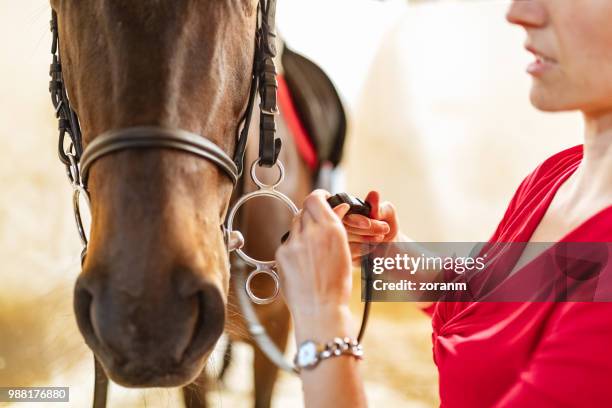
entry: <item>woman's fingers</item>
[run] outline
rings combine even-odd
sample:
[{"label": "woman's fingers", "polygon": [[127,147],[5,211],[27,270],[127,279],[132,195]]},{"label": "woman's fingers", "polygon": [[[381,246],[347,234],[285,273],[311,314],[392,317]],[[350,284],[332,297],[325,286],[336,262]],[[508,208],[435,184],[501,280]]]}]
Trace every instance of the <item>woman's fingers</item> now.
[{"label": "woman's fingers", "polygon": [[365,216],[358,214],[350,214],[343,219],[344,224],[356,228],[362,228],[367,229],[371,227],[371,219]]},{"label": "woman's fingers", "polygon": [[379,215],[379,210],[380,196],[378,192],[376,191],[370,191],[367,196],[366,195],[365,201],[370,204],[371,207],[370,218],[377,219],[382,219]]},{"label": "woman's fingers", "polygon": [[350,205],[345,203],[343,203],[332,209],[332,210],[338,218],[338,219],[342,220],[344,219],[346,214],[350,209]]},{"label": "woman's fingers", "polygon": [[362,228],[351,225],[343,221],[347,232],[363,235],[385,235],[389,233],[391,229],[389,225],[386,222],[374,220],[371,220],[369,228]]},{"label": "woman's fingers", "polygon": [[385,220],[388,224],[390,228],[386,235],[387,238],[392,238],[396,236],[398,232],[399,228],[396,213],[395,207],[389,202],[382,202],[379,208],[379,213],[380,219]]},{"label": "woman's fingers", "polygon": [[309,227],[317,222],[316,221],[313,217],[310,212],[305,210],[302,210],[302,222],[301,227],[302,225],[302,231],[303,231],[308,227]]},{"label": "woman's fingers", "polygon": [[303,210],[300,210],[294,217],[291,223],[291,226],[289,232],[289,236],[285,244],[291,241],[295,237],[296,237],[300,234],[303,229],[302,220],[304,214]]},{"label": "woman's fingers", "polygon": [[384,241],[385,236],[383,235],[360,235],[349,233],[347,234],[349,243],[379,243]]},{"label": "woman's fingers", "polygon": [[331,208],[327,202],[327,198],[331,195],[327,192],[319,189],[314,191],[305,198],[303,205],[304,210],[310,214],[315,222],[319,222],[335,220],[335,215]]},{"label": "woman's fingers", "polygon": [[393,240],[397,235],[399,231],[399,225],[395,207],[389,201],[381,202],[379,193],[375,191],[371,191],[366,197],[366,201],[371,204],[372,210],[369,217],[384,222],[389,226],[389,231],[385,233],[385,240],[388,241]]},{"label": "woman's fingers", "polygon": [[395,209],[391,203],[389,202],[384,202],[379,204],[378,213],[379,217],[377,218],[381,220],[386,220],[390,219],[395,216]]}]

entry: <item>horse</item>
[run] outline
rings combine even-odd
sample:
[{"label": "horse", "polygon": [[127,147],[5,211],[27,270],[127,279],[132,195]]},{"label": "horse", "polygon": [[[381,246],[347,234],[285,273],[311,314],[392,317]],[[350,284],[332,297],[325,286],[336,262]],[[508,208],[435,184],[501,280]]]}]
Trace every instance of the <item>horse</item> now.
[{"label": "horse", "polygon": [[[74,308],[80,332],[110,379],[126,387],[184,387],[184,399],[187,407],[204,406],[206,386],[201,376],[208,357],[227,324],[231,338],[252,343],[237,308],[230,278],[227,248],[221,228],[230,203],[237,195],[253,189],[253,185],[242,180],[235,191],[230,180],[215,163],[168,147],[119,151],[98,159],[89,172],[88,189],[92,217],[91,232],[81,272],[75,286]],[[108,130],[147,126],[180,129],[204,136],[227,154],[233,152],[249,100],[260,0],[126,2],[118,0],[86,0],[78,5],[62,0],[50,0],[57,18],[64,85],[80,127],[84,149]],[[283,204],[258,200],[244,210],[239,223],[246,239],[246,251],[258,258],[270,259],[293,215],[279,207]],[[281,119],[279,132],[284,142],[280,157],[286,168],[286,179],[279,190],[299,204],[310,190],[317,171],[302,160],[288,128]],[[258,316],[279,348],[284,349],[289,331],[289,312],[281,300],[257,308]],[[269,407],[278,369],[256,347],[254,360],[255,382],[255,407]],[[257,160],[257,139],[250,135],[246,152],[246,163]],[[270,292],[270,280],[254,280],[255,292]],[[262,180],[272,180],[277,176],[270,171],[260,176]],[[258,118],[254,115],[250,129],[256,128]]]}]

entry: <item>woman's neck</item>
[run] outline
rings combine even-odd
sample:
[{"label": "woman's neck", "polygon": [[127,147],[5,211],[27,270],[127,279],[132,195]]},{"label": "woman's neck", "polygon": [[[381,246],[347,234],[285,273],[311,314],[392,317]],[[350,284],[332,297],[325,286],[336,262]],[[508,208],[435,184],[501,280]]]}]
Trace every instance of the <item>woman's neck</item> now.
[{"label": "woman's neck", "polygon": [[583,160],[578,170],[575,175],[574,191],[576,198],[580,197],[585,198],[592,198],[596,197],[610,199],[612,196],[612,112],[608,112],[601,114],[591,114],[583,113],[585,126],[584,131],[584,155]]},{"label": "woman's neck", "polygon": [[585,156],[589,160],[600,160],[604,159],[612,154],[612,112],[608,112],[601,114],[589,114],[583,113],[585,125],[585,140],[584,142]]}]

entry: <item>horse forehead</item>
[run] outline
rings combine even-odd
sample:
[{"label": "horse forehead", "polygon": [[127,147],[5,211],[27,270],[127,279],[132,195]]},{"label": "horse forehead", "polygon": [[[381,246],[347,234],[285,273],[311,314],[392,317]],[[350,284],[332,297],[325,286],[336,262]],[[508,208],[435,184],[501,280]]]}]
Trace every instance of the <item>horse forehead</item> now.
[{"label": "horse forehead", "polygon": [[[121,54],[125,51],[149,50],[154,53],[173,53],[172,48],[204,49],[230,41],[243,43],[245,34],[254,30],[255,18],[259,0],[153,0],[145,1],[107,0],[83,0],[87,3],[79,3],[80,7],[75,6],[75,3],[63,2],[58,5],[62,38],[73,46],[91,52],[78,52],[83,58],[101,51],[105,54]],[[112,57],[107,63],[113,63]],[[199,41],[203,37],[207,39]]]},{"label": "horse forehead", "polygon": [[[218,13],[237,13],[249,16],[254,14],[256,10],[260,0],[159,0],[137,1],[115,0],[90,0],[93,4],[91,5],[98,15],[108,16],[112,16],[119,21],[125,21],[125,19],[129,19],[133,21],[141,21],[149,23],[160,21],[174,20],[180,17],[187,18],[188,14],[196,13],[207,15],[214,14],[218,17],[224,15]],[[214,23],[214,20],[207,20],[206,23]]]}]

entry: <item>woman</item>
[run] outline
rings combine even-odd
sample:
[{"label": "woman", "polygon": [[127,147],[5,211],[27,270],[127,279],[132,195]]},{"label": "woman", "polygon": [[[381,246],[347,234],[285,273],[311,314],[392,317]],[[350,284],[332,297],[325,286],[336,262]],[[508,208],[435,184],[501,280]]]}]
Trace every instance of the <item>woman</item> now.
[{"label": "woman", "polygon": [[[533,77],[531,103],[543,111],[581,110],[585,123],[584,144],[561,152],[546,160],[521,183],[491,240],[501,242],[612,242],[612,23],[612,2],[608,0],[520,0],[512,2],[507,14],[508,21],[523,27],[527,34],[526,48],[536,57],[526,70]],[[612,303],[437,303],[432,307],[434,360],[439,369],[441,406],[453,407],[538,407],[571,406],[597,407],[612,405]],[[351,289],[351,261],[360,258],[360,243],[401,241],[396,212],[391,204],[380,201],[375,191],[367,197],[373,208],[370,219],[354,215],[346,216],[346,204],[331,210],[325,202],[326,192],[316,191],[304,201],[304,210],[294,219],[290,240],[276,252],[281,268],[282,290],[294,318],[297,342],[321,344],[337,337],[354,336],[355,328],[347,306]],[[355,352],[323,360],[316,364],[304,364],[301,373],[306,407],[343,406],[366,406],[364,387],[358,372],[359,360]]]}]

